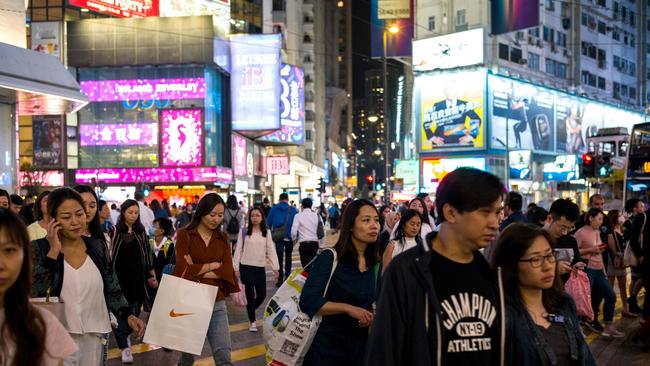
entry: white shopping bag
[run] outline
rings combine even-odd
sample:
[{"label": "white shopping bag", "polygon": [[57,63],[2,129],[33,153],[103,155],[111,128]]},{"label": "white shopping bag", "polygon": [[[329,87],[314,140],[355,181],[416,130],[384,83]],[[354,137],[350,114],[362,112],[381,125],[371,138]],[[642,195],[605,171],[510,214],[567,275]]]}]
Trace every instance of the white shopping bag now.
[{"label": "white shopping bag", "polygon": [[149,319],[143,341],[146,343],[197,355],[201,354],[212,314],[218,290],[217,287],[190,281],[174,276],[163,274]]}]

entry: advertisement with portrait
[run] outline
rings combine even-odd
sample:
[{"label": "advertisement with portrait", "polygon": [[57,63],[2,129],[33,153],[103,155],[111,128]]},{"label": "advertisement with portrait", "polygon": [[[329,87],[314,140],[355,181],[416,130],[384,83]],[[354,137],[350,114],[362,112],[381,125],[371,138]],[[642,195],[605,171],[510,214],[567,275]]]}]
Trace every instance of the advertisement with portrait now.
[{"label": "advertisement with portrait", "polygon": [[33,116],[33,128],[32,132],[33,150],[33,166],[40,169],[47,168],[62,168],[62,162],[63,147],[62,130],[63,122],[61,116]]},{"label": "advertisement with portrait", "polygon": [[422,182],[420,190],[422,192],[435,192],[440,181],[449,173],[461,167],[469,167],[487,171],[486,160],[484,157],[464,157],[462,158],[425,158],[421,159],[421,172]]},{"label": "advertisement with portrait", "polygon": [[232,103],[232,128],[236,131],[241,131],[256,137],[266,134],[271,131],[280,129],[280,112],[279,108],[280,92],[280,73],[281,61],[280,57],[281,39],[281,34],[268,34],[264,35],[241,35],[231,36],[231,77]]},{"label": "advertisement with portrait", "polygon": [[304,91],[305,86],[303,69],[297,66],[284,64],[281,69],[280,74],[281,89],[280,100],[280,115],[281,129],[270,134],[261,137],[258,141],[282,144],[291,144],[300,145],[304,143],[304,122],[305,118]]},{"label": "advertisement with portrait", "polygon": [[509,151],[509,164],[510,178],[515,179],[526,180],[531,178],[531,150],[522,150],[518,151]]},{"label": "advertisement with portrait", "polygon": [[418,120],[420,139],[420,151],[429,151],[450,148],[458,149],[460,148],[471,149],[484,147],[484,115],[485,71],[470,71],[466,72],[426,76],[420,76],[415,79],[415,112]]},{"label": "advertisement with portrait", "polygon": [[181,166],[198,166],[202,165],[203,128],[202,109],[168,109],[160,111],[161,125],[161,160],[162,166],[180,167]]},{"label": "advertisement with portrait", "polygon": [[32,22],[30,27],[31,37],[31,49],[34,51],[51,55],[57,58],[61,58],[61,36],[62,22]]},{"label": "advertisement with portrait", "polygon": [[488,80],[490,101],[492,109],[491,130],[491,147],[497,149],[505,149],[507,143],[509,148],[518,150],[527,149],[552,152],[555,150],[555,138],[554,95],[552,91],[534,86],[530,84],[499,76],[489,75]]}]

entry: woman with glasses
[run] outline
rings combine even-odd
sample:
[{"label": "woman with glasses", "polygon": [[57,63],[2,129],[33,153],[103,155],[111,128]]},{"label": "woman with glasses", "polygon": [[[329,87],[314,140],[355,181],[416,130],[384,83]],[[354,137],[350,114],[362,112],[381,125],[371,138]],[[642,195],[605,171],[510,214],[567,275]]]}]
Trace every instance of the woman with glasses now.
[{"label": "woman with glasses", "polygon": [[552,247],[553,240],[548,232],[536,226],[523,223],[515,223],[508,226],[501,234],[496,246],[492,260],[492,264],[501,270],[505,292],[506,310],[506,365],[597,365],[581,332],[580,325],[573,300],[564,293],[558,271],[557,263]]}]

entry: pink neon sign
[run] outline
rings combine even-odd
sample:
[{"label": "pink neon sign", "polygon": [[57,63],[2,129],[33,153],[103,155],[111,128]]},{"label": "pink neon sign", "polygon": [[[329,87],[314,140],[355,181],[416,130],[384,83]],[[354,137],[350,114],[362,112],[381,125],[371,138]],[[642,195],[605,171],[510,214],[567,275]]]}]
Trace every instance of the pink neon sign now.
[{"label": "pink neon sign", "polygon": [[120,145],[156,145],[158,133],[157,123],[135,123],[125,124],[106,124],[80,125],[80,146],[97,146]]},{"label": "pink neon sign", "polygon": [[289,157],[285,155],[281,156],[271,156],[267,157],[267,172],[269,175],[284,174],[289,174],[290,170],[289,163]]},{"label": "pink neon sign", "polygon": [[82,92],[88,96],[89,101],[94,102],[129,101],[134,100],[171,100],[194,99],[202,99],[205,97],[206,87],[204,78],[172,78],[168,79],[146,79],[124,80],[107,80],[85,81],[80,82]]},{"label": "pink neon sign", "polygon": [[161,149],[163,166],[199,166],[202,162],[202,109],[170,109],[161,111],[161,120],[162,144]]},{"label": "pink neon sign", "polygon": [[232,169],[223,167],[196,167],[194,168],[135,168],[113,169],[80,169],[76,170],[75,179],[77,183],[84,184],[91,183],[93,178],[98,182],[103,181],[107,183],[136,183],[140,182],[157,183],[185,183],[194,182],[230,184],[233,182],[233,174]]},{"label": "pink neon sign", "polygon": [[247,176],[247,169],[246,146],[246,140],[242,137],[238,135],[233,135],[233,148],[234,152],[233,161],[234,171],[234,175],[239,176]]}]

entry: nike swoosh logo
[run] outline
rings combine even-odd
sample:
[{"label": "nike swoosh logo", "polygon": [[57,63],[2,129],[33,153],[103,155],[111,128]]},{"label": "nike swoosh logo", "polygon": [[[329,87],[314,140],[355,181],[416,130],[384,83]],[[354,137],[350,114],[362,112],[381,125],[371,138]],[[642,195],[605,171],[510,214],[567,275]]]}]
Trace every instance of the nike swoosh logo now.
[{"label": "nike swoosh logo", "polygon": [[191,315],[193,315],[193,313],[176,313],[173,308],[172,308],[169,313],[169,316],[173,318],[178,317],[186,316]]}]

